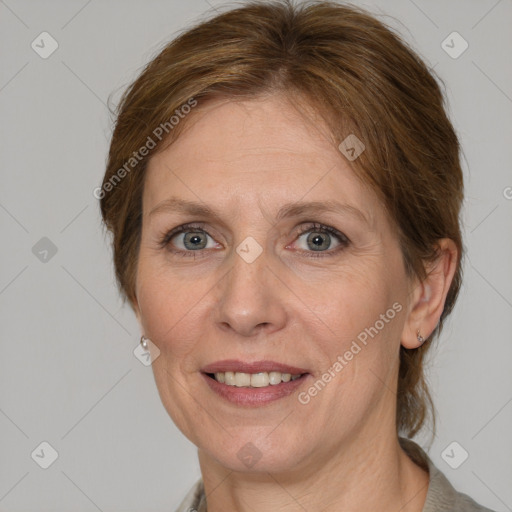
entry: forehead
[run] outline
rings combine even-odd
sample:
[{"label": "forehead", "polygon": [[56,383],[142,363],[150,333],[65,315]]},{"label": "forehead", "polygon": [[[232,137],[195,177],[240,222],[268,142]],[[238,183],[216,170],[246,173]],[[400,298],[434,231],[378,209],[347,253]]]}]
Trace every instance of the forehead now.
[{"label": "forehead", "polygon": [[[203,169],[205,165],[222,162],[223,167],[227,164],[237,165],[241,162],[260,161],[264,163],[276,162],[275,166],[287,171],[286,158],[302,159],[307,164],[312,159],[318,160],[319,155],[333,149],[327,139],[331,136],[321,117],[304,104],[304,109],[291,104],[289,99],[282,94],[267,97],[242,101],[226,99],[211,100],[195,109],[188,118],[184,118],[185,129],[169,149],[173,157],[191,164],[200,162]],[[250,172],[251,168],[247,165],[239,165],[239,171]],[[158,160],[162,153],[151,160]]]},{"label": "forehead", "polygon": [[282,204],[297,201],[324,201],[335,200],[355,206],[373,219],[379,206],[374,193],[360,181],[347,160],[341,155],[324,121],[309,108],[302,109],[292,105],[283,96],[272,96],[267,98],[242,101],[217,100],[198,107],[186,122],[185,129],[171,146],[151,158],[148,165],[144,195],[144,208],[145,214],[171,195],[215,205],[238,212],[241,206],[266,204],[269,211],[277,211]]}]

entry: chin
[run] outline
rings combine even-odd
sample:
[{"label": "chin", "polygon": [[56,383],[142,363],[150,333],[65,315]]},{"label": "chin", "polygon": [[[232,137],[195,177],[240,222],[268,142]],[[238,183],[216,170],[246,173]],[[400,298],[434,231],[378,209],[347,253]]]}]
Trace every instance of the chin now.
[{"label": "chin", "polygon": [[[283,473],[296,469],[307,456],[307,448],[304,443],[303,437],[297,436],[269,434],[269,430],[265,428],[263,432],[260,427],[258,434],[254,429],[244,430],[239,427],[233,437],[226,433],[217,443],[210,441],[208,445],[197,441],[195,442],[206,456],[213,459],[223,467],[232,471],[247,473]],[[283,431],[287,428],[283,426]]]}]

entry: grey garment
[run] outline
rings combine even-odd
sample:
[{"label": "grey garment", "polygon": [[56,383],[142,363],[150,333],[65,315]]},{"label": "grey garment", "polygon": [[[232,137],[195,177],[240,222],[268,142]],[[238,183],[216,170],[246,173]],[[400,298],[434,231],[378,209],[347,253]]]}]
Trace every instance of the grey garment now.
[{"label": "grey garment", "polygon": [[422,512],[495,512],[480,505],[467,495],[459,492],[454,488],[442,472],[435,466],[430,458],[419,445],[409,439],[399,438],[400,445],[413,461],[421,467],[428,471],[429,475],[429,485],[425,502]]},{"label": "grey garment", "polygon": [[[495,512],[480,505],[467,495],[456,491],[449,481],[440,470],[436,467],[428,456],[420,446],[411,440],[403,438],[399,438],[400,445],[413,461],[421,467],[429,472],[429,485],[425,502],[422,512]],[[207,512],[206,505],[206,498],[204,492],[203,482],[201,478],[192,488],[176,511],[177,512]]]}]

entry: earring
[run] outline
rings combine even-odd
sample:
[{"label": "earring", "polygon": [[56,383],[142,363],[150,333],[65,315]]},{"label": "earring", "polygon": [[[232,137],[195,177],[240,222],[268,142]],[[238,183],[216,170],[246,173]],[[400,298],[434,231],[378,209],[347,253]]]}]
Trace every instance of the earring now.
[{"label": "earring", "polygon": [[425,337],[424,339],[420,334],[420,332],[418,328],[417,335],[417,339],[420,343],[421,344],[425,341]]},{"label": "earring", "polygon": [[146,338],[143,334],[140,340],[140,343],[142,347],[146,350],[148,350],[148,338]]}]

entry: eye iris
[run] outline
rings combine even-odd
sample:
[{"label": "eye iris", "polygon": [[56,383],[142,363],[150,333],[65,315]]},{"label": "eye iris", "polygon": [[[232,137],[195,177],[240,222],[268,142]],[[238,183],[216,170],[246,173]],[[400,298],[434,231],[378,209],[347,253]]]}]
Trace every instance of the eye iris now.
[{"label": "eye iris", "polygon": [[308,243],[314,243],[313,250],[318,251],[323,249],[328,248],[330,239],[329,235],[325,233],[311,233],[307,239]]},{"label": "eye iris", "polygon": [[[193,249],[191,250],[201,249],[205,247],[206,243],[205,239],[201,245],[201,234],[193,233],[186,233],[184,237],[184,244],[187,249]],[[192,243],[191,247],[187,246],[187,243]],[[199,241],[199,244],[195,243]]]},{"label": "eye iris", "polygon": [[[200,231],[184,231],[183,243],[186,249],[194,251],[206,248],[207,244],[207,233]],[[316,230],[318,231],[310,231],[310,232],[307,238],[307,243],[312,250],[318,252],[329,248],[331,240],[331,235],[327,232]]]}]

